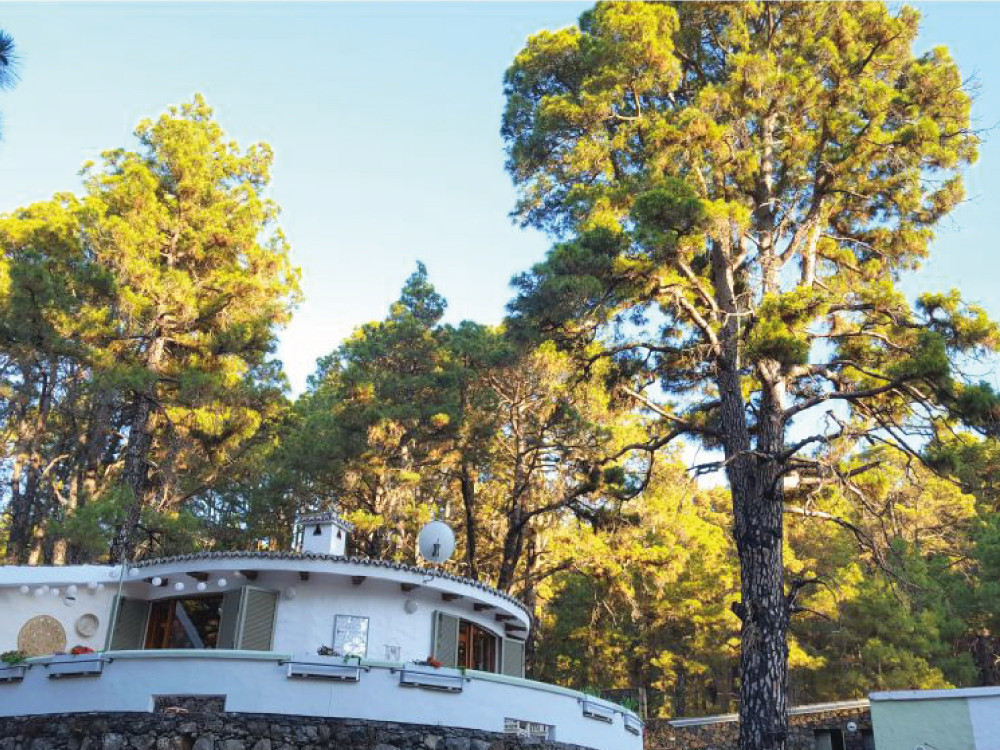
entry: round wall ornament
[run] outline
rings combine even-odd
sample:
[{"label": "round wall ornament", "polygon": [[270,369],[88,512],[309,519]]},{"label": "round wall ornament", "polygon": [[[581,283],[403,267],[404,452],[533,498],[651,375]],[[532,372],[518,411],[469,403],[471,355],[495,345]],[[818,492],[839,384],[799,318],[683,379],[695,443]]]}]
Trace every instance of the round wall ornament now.
[{"label": "round wall ornament", "polygon": [[31,618],[21,628],[17,637],[17,649],[25,652],[32,656],[46,655],[65,650],[67,640],[65,630],[58,620],[48,615],[40,615]]},{"label": "round wall ornament", "polygon": [[82,615],[76,620],[75,627],[77,633],[83,637],[88,637],[92,636],[96,633],[99,623],[99,618],[94,614],[88,613]]}]

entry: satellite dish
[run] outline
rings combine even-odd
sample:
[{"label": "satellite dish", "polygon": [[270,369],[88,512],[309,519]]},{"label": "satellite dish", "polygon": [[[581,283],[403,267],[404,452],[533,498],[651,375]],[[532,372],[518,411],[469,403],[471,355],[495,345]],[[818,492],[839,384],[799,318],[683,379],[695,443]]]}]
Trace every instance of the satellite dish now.
[{"label": "satellite dish", "polygon": [[418,547],[420,555],[429,562],[441,563],[450,558],[455,548],[455,539],[454,534],[450,527],[442,521],[435,520],[426,524],[418,534]]}]

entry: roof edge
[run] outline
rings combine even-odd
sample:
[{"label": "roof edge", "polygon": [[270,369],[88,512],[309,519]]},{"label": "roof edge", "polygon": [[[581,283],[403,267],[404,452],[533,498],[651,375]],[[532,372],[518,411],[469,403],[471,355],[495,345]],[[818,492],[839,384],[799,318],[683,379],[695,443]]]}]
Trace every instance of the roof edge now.
[{"label": "roof edge", "polygon": [[209,551],[154,558],[143,558],[131,564],[138,568],[151,567],[155,565],[206,560],[254,559],[267,560],[306,560],[340,562],[399,571],[434,577],[470,586],[497,597],[519,608],[531,622],[533,618],[525,604],[516,598],[487,584],[440,570],[375,558],[326,554],[310,552],[275,551]]}]

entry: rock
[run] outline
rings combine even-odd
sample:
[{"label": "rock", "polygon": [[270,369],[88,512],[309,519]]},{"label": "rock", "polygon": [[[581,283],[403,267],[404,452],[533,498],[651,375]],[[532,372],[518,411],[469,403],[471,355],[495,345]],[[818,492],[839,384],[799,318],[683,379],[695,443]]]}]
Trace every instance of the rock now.
[{"label": "rock", "polygon": [[383,743],[380,743],[375,746],[373,750],[399,750],[395,746]]},{"label": "rock", "polygon": [[30,750],[53,750],[54,746],[53,741],[48,738],[41,737],[33,739],[30,745]]},{"label": "rock", "polygon": [[266,739],[260,739],[253,745],[252,750],[272,750],[271,741],[265,738]]},{"label": "rock", "polygon": [[227,739],[221,743],[222,750],[246,750],[246,746],[244,740],[232,739]]},{"label": "rock", "polygon": [[424,736],[422,745],[428,750],[437,750],[441,745],[443,739],[441,735],[429,734]]},{"label": "rock", "polygon": [[[115,733],[108,733],[104,735],[102,746],[103,750],[123,750],[126,744],[126,738],[122,735]],[[40,747],[37,750],[42,750]],[[33,746],[33,750],[35,750],[34,745]]]},{"label": "rock", "polygon": [[203,735],[194,742],[192,750],[214,750],[214,737],[207,735]]},{"label": "rock", "polygon": [[471,743],[469,737],[459,736],[450,736],[445,739],[444,746],[445,750],[470,750]]},{"label": "rock", "polygon": [[491,750],[491,743],[487,741],[482,739],[475,738],[471,740],[471,750]]}]

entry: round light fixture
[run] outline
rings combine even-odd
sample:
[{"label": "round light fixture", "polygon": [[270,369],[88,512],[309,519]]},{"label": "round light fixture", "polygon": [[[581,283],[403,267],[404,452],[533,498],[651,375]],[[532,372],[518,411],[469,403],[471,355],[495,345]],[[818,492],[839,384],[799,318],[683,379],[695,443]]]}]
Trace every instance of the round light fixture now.
[{"label": "round light fixture", "polygon": [[404,603],[404,609],[406,613],[411,614],[415,613],[419,609],[418,604],[415,600],[411,599],[407,599]]}]

